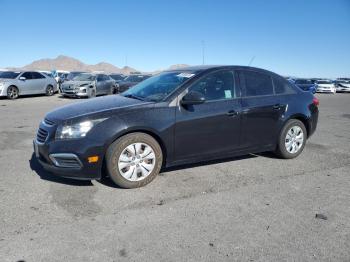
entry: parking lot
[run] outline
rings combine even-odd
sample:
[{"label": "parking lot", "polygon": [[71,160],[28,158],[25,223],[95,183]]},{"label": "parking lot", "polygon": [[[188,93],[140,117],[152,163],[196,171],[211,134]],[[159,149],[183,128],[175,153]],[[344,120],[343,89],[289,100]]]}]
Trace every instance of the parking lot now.
[{"label": "parking lot", "polygon": [[[21,98],[15,101],[0,99],[0,261],[205,261],[350,261],[350,94],[318,95],[320,101],[320,115],[318,129],[308,142],[304,151],[298,158],[291,160],[281,160],[268,153],[247,156],[208,163],[202,166],[193,165],[165,171],[150,184],[143,188],[128,190],[117,188],[107,179],[100,181],[80,181],[58,178],[42,170],[33,157],[32,141],[40,121],[49,110],[68,103],[76,103],[76,99],[65,99],[57,95],[51,97],[41,96]],[[315,214],[320,214],[322,218],[315,218]]]}]

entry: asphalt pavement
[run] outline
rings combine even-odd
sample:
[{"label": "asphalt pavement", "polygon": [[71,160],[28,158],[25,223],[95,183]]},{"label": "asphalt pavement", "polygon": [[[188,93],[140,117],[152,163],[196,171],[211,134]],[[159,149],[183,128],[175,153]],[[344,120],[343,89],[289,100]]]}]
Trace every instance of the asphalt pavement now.
[{"label": "asphalt pavement", "polygon": [[143,188],[128,190],[117,188],[107,179],[100,181],[81,181],[59,178],[42,170],[33,157],[32,141],[40,121],[46,113],[56,107],[78,101],[74,99],[65,99],[57,95],[50,97],[41,96],[21,98],[15,101],[0,99],[0,261],[228,261],[350,261],[350,94],[320,95],[320,111],[319,124],[315,134],[308,140],[304,152],[295,160],[282,160],[269,153],[232,158],[200,165],[191,165],[165,171],[150,184]]}]

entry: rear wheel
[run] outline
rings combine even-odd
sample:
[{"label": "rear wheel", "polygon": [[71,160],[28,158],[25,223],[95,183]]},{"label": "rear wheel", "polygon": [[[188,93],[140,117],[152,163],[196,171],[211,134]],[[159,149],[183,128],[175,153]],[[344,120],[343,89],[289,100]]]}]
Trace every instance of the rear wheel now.
[{"label": "rear wheel", "polygon": [[10,86],[9,88],[8,86],[7,93],[7,98],[10,99],[17,99],[19,96],[19,91],[17,87],[15,86]]},{"label": "rear wheel", "polygon": [[46,90],[46,94],[47,96],[51,96],[54,95],[54,90],[53,86],[49,85],[50,86],[47,86]]},{"label": "rear wheel", "polygon": [[162,164],[163,159],[162,156],[162,151],[157,141],[149,135],[142,133],[131,133],[120,138],[110,145],[106,154],[106,165],[108,174],[114,183],[123,188],[135,188],[143,186],[149,183],[159,174]]},{"label": "rear wheel", "polygon": [[290,159],[297,157],[303,150],[306,142],[307,134],[306,128],[302,122],[296,119],[290,119],[286,124],[281,131],[276,152],[281,158]]}]

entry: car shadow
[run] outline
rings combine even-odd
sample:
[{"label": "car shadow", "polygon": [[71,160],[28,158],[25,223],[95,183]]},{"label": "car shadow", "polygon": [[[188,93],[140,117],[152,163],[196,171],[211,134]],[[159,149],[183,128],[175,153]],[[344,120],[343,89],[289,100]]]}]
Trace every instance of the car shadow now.
[{"label": "car shadow", "polygon": [[29,163],[31,170],[35,172],[41,179],[46,180],[52,182],[69,185],[74,186],[93,186],[92,182],[89,180],[81,180],[66,178],[61,177],[53,175],[53,174],[45,170],[44,169],[40,164],[33,153],[30,160],[29,159]]},{"label": "car shadow", "polygon": [[[234,161],[250,159],[258,157],[277,158],[272,152],[263,152],[256,154],[250,154],[241,156],[224,158],[215,160],[203,161],[190,164],[185,164],[161,169],[160,176],[164,175],[164,173],[168,172],[181,170],[203,166],[207,166],[217,164],[230,162]],[[63,184],[75,186],[94,186],[90,180],[80,180],[61,177],[53,174],[43,169],[33,153],[31,158],[29,161],[31,169],[32,170],[37,173],[40,178],[48,181]],[[102,173],[102,178],[96,181],[103,185],[113,188],[123,189],[114,183],[107,175],[105,168],[103,168]]]},{"label": "car shadow", "polygon": [[233,157],[230,157],[213,160],[196,162],[197,163],[186,164],[180,165],[164,168],[162,168],[161,173],[175,171],[179,170],[193,168],[203,166],[207,166],[216,164],[225,163],[229,162],[234,161],[249,159],[254,158],[259,156],[255,154],[250,154],[246,155]]}]

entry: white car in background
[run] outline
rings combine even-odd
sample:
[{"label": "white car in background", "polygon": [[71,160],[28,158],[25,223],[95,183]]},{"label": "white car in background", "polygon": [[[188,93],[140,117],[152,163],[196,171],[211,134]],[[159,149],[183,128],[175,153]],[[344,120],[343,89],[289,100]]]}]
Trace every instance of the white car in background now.
[{"label": "white car in background", "polygon": [[335,94],[336,92],[336,88],[334,84],[331,80],[318,80],[316,81],[317,87],[316,93],[330,93]]},{"label": "white car in background", "polygon": [[350,79],[337,79],[336,82],[336,91],[340,93],[345,92],[350,92]]},{"label": "white car in background", "polygon": [[48,96],[54,95],[57,91],[57,84],[54,78],[48,76],[43,73],[38,72],[34,71],[9,71],[0,73],[0,96],[6,96],[10,99],[15,99],[22,95],[45,94]]}]

